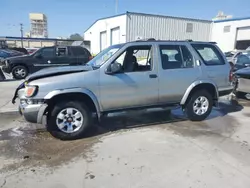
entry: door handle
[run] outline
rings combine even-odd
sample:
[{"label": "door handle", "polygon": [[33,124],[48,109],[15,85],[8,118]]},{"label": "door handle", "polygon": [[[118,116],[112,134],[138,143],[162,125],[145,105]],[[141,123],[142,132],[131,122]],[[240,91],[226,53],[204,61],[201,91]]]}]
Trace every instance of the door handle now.
[{"label": "door handle", "polygon": [[149,77],[152,78],[157,78],[157,75],[155,74],[150,74]]}]

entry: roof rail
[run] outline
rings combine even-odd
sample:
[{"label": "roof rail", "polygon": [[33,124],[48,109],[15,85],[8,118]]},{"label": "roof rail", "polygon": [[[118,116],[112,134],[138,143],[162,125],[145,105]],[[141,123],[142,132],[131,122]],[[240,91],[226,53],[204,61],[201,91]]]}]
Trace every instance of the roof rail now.
[{"label": "roof rail", "polygon": [[143,39],[139,39],[135,41],[137,42],[144,41],[156,41],[156,39],[154,38],[147,38]]}]

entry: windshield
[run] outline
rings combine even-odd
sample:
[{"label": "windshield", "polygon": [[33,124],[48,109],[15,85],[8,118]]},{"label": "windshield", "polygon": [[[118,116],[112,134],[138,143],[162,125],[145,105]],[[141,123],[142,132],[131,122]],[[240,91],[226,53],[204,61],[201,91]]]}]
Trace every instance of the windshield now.
[{"label": "windshield", "polygon": [[113,45],[105,49],[99,53],[91,60],[87,63],[87,65],[95,67],[99,67],[103,64],[119,50],[124,44],[116,44],[118,45]]}]

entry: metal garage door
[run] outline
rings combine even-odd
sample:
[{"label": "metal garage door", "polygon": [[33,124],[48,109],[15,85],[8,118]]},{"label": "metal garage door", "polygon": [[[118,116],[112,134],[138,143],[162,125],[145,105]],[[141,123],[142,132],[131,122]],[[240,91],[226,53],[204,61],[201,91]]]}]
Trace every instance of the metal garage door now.
[{"label": "metal garage door", "polygon": [[250,27],[245,27],[243,28],[238,28],[237,37],[237,41],[242,40],[250,40]]},{"label": "metal garage door", "polygon": [[111,38],[110,36],[111,41],[111,45],[118,44],[120,43],[120,27],[116,27],[116,28],[111,29]]},{"label": "metal garage door", "polygon": [[107,46],[107,33],[108,32],[104,31],[100,33],[100,50],[102,50],[106,48]]}]

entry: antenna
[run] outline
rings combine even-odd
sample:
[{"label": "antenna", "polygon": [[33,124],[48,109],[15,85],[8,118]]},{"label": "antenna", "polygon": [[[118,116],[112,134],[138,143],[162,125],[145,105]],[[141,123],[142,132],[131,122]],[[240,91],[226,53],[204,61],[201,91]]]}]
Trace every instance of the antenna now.
[{"label": "antenna", "polygon": [[23,25],[24,24],[20,23],[20,27],[21,41],[21,45],[23,49]]},{"label": "antenna", "polygon": [[118,0],[115,0],[115,14],[118,14]]}]

